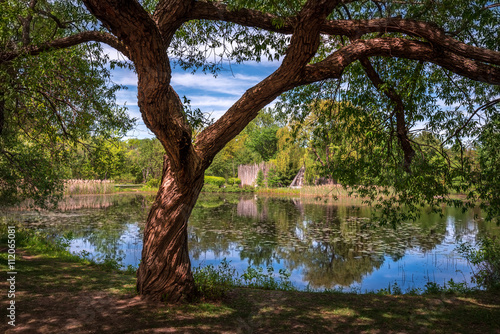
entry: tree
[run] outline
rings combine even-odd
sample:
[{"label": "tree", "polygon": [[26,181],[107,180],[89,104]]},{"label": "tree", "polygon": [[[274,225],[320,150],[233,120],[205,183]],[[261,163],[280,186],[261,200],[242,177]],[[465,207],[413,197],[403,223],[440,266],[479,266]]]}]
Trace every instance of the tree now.
[{"label": "tree", "polygon": [[[187,241],[187,222],[203,185],[203,175],[217,153],[255,118],[260,110],[284,92],[306,85],[304,91],[294,91],[286,98],[297,103],[292,111],[300,109],[308,95],[302,92],[320,91],[335,95],[335,85],[353,63],[375,57],[380,66],[394,67],[391,78],[409,79],[402,65],[418,63],[429,64],[429,69],[436,77],[422,76],[420,80],[429,81],[429,87],[442,83],[444,75],[463,77],[458,86],[470,84],[480,98],[493,96],[500,83],[500,53],[498,49],[498,14],[489,1],[423,1],[419,2],[391,1],[322,0],[262,1],[230,0],[222,2],[183,0],[136,1],[132,0],[82,0],[92,17],[83,13],[81,29],[78,33],[53,23],[53,30],[60,33],[53,37],[45,35],[38,39],[18,46],[1,49],[0,58],[2,63],[57,54],[67,48],[92,41],[105,43],[120,51],[131,60],[138,77],[138,103],[144,122],[165,148],[162,182],[146,223],[142,259],[137,276],[137,290],[142,296],[174,302],[194,296],[195,288],[191,272]],[[263,58],[283,57],[282,63],[275,72],[250,89],[215,122],[197,134],[195,139],[181,100],[170,84],[172,72],[170,60],[174,60],[186,69],[216,72],[226,58],[239,62]],[[404,170],[408,173],[413,155],[404,113],[397,104],[389,121],[396,120],[398,143],[404,155]],[[82,10],[66,2],[39,2],[32,0],[32,14],[36,16],[37,5],[51,7],[48,16],[56,18],[68,8],[60,9],[56,5]],[[220,45],[224,40],[229,44],[219,61],[210,62],[204,52]],[[390,94],[389,85],[366,73],[377,88]],[[349,73],[353,80],[360,80],[364,73]],[[22,30],[25,36],[32,34],[27,23]],[[395,82],[399,87],[410,86],[411,82]],[[432,96],[432,92],[427,91],[420,96]],[[350,17],[344,18],[342,12],[347,10]],[[12,6],[11,2],[4,2],[2,6]],[[400,64],[391,59],[403,59]]]},{"label": "tree", "polygon": [[245,128],[244,132],[248,134],[248,138],[246,144],[246,146],[259,155],[263,161],[268,161],[276,157],[277,150],[277,144],[278,140],[276,134],[279,128],[279,126],[275,120],[274,116],[270,110],[264,110]]},{"label": "tree", "polygon": [[116,106],[114,95],[118,87],[109,81],[109,70],[105,67],[107,60],[103,58],[100,45],[96,43],[66,43],[64,48],[56,47],[50,52],[40,52],[50,48],[46,41],[70,41],[73,32],[94,26],[90,15],[84,9],[61,2],[34,1],[0,1],[0,10],[2,14],[0,21],[0,200],[3,205],[33,197],[37,206],[47,206],[61,194],[65,172],[64,166],[70,162],[71,152],[75,145],[84,144],[87,150],[98,150],[99,147],[87,145],[92,136],[106,139],[124,134],[133,124],[124,109]]},{"label": "tree", "polygon": [[129,169],[136,177],[136,181],[143,182],[148,182],[151,178],[160,180],[161,176],[163,159],[162,158],[163,149],[160,143],[157,139],[128,139],[126,143],[128,151],[126,155],[130,164]]}]

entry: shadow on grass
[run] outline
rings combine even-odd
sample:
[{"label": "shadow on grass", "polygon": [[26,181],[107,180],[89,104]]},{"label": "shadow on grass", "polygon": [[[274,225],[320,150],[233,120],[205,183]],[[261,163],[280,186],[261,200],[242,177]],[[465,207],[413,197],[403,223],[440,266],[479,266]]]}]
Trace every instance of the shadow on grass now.
[{"label": "shadow on grass", "polygon": [[[480,293],[463,297],[448,295],[424,296],[390,296],[269,291],[248,289],[235,289],[222,302],[169,306],[145,302],[133,294],[136,279],[130,275],[103,271],[96,267],[43,256],[29,256],[25,253],[23,259],[17,260],[16,293],[16,327],[11,328],[5,319],[0,324],[0,332],[15,333],[254,333],[402,333],[500,333],[500,307],[498,294]],[[1,281],[0,285],[4,295],[7,288],[6,281]],[[2,253],[1,271],[6,271],[5,260]],[[2,309],[8,304],[2,299]]]}]

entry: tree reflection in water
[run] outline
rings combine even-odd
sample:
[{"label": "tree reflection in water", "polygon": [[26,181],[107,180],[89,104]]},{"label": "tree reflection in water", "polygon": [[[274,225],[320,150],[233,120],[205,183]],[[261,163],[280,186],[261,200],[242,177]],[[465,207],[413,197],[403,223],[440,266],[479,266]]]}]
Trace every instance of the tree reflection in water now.
[{"label": "tree reflection in water", "polygon": [[[321,288],[345,287],[362,284],[369,277],[379,275],[386,281],[379,283],[380,288],[387,288],[388,278],[393,282],[398,278],[387,272],[389,264],[401,266],[418,264],[424,266],[420,270],[442,270],[443,264],[438,261],[449,261],[455,243],[465,240],[474,241],[477,235],[486,232],[500,235],[498,227],[473,218],[479,211],[465,213],[452,209],[443,209],[444,216],[423,214],[419,221],[403,223],[395,231],[392,227],[371,225],[369,221],[370,208],[354,203],[325,202],[301,198],[270,197],[202,194],[192,214],[189,224],[189,240],[190,254],[194,265],[205,262],[217,263],[227,256],[238,269],[244,269],[247,265],[285,268],[292,272],[292,279],[302,287]],[[72,251],[86,250],[101,258],[122,259],[124,265],[137,265],[142,247],[142,230],[152,198],[137,194],[108,196],[84,196],[68,198],[61,205],[59,210],[52,212],[34,212],[22,207],[3,213],[3,219],[15,219],[33,228],[45,230],[52,234],[71,236]],[[443,274],[454,277],[456,269],[466,268],[465,261],[455,260],[454,264]],[[427,256],[434,257],[430,263],[424,263]]]}]

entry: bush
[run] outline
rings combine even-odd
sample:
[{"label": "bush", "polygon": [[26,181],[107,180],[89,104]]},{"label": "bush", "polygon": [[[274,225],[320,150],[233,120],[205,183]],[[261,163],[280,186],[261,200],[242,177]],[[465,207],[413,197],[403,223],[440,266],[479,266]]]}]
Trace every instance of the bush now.
[{"label": "bush", "polygon": [[146,186],[150,188],[159,188],[161,180],[156,178],[151,178],[146,182]]},{"label": "bush", "polygon": [[234,278],[236,275],[236,270],[232,267],[229,266],[229,262],[224,258],[216,268],[212,265],[208,265],[204,267],[200,267],[194,268],[193,275],[196,287],[198,291],[205,299],[214,300],[218,300],[225,296],[230,289],[235,285]]},{"label": "bush", "polygon": [[228,178],[228,179],[227,183],[231,185],[241,185],[241,180],[238,178]]},{"label": "bush", "polygon": [[477,273],[473,271],[473,276],[472,280],[479,286],[487,289],[500,288],[500,243],[497,238],[484,237],[478,241],[478,249],[476,249],[469,243],[462,243],[458,248],[458,252],[468,260],[473,265],[478,269]]},{"label": "bush", "polygon": [[215,193],[222,192],[220,191],[224,189],[222,188],[218,188],[220,187],[212,184],[205,183],[201,191],[204,192],[208,192]]},{"label": "bush", "polygon": [[259,170],[257,175],[256,182],[257,186],[259,187],[263,187],[264,185],[264,175],[262,170]]},{"label": "bush", "polygon": [[204,179],[204,183],[214,185],[220,187],[226,183],[225,179],[223,177],[209,176],[205,176]]},{"label": "bush", "polygon": [[279,269],[279,278],[276,278],[274,274],[274,270],[272,266],[267,266],[267,273],[264,272],[262,267],[256,267],[256,268],[249,266],[241,276],[243,281],[242,286],[253,288],[258,288],[268,290],[294,291],[295,288],[289,278],[291,274],[284,269]]},{"label": "bush", "polygon": [[248,186],[241,187],[234,185],[229,185],[223,188],[221,188],[218,186],[211,184],[205,184],[202,189],[201,191],[203,192],[218,193],[240,193],[253,192],[255,188]]}]

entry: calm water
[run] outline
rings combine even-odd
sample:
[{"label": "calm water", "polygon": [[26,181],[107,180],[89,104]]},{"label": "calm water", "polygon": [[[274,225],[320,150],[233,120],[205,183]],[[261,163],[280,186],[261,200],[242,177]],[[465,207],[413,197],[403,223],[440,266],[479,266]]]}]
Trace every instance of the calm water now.
[{"label": "calm water", "polygon": [[[385,288],[396,282],[403,289],[423,287],[429,280],[441,284],[451,279],[470,282],[470,268],[465,260],[454,252],[456,245],[464,241],[474,242],[479,235],[486,233],[500,235],[500,229],[494,224],[484,222],[480,217],[480,212],[465,212],[448,208],[443,210],[444,216],[424,214],[418,222],[404,223],[395,230],[390,227],[374,228],[368,226],[369,208],[357,206],[352,202],[320,202],[310,199],[250,196],[202,195],[192,213],[189,224],[189,247],[193,266],[216,264],[225,258],[240,272],[250,266],[273,267],[276,273],[282,268],[291,272],[291,281],[301,290],[307,286],[314,289],[335,288],[354,289],[362,292]],[[70,250],[75,253],[86,251],[99,260],[107,257],[119,259],[123,265],[138,266],[142,247],[142,232],[149,207],[153,197],[135,194],[104,196],[84,196],[69,198],[62,202],[57,212],[41,213],[20,210],[3,213],[5,219],[16,219],[31,228],[47,231],[56,236],[64,236],[70,239]]]}]

